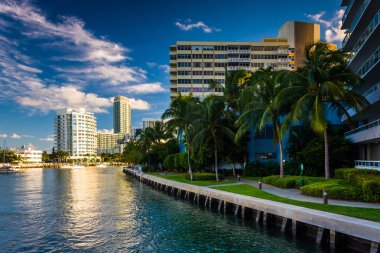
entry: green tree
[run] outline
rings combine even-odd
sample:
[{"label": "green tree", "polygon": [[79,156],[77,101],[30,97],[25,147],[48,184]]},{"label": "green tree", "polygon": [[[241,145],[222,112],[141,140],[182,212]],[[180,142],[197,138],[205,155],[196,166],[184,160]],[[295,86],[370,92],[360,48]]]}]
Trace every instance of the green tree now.
[{"label": "green tree", "polygon": [[229,128],[227,123],[231,117],[231,113],[225,109],[224,98],[217,96],[208,96],[200,105],[200,109],[197,116],[196,120],[194,121],[195,133],[196,133],[193,139],[193,142],[195,146],[199,147],[206,141],[210,138],[212,139],[214,150],[214,164],[216,179],[216,181],[219,181],[218,170],[218,148],[222,140],[226,137],[233,141],[235,136],[234,132]]},{"label": "green tree", "polygon": [[316,133],[323,134],[324,139],[325,175],[326,180],[330,178],[328,131],[327,130],[328,126],[327,111],[336,111],[340,117],[345,116],[351,124],[351,119],[348,110],[352,108],[358,111],[367,106],[368,103],[365,98],[355,92],[353,88],[360,85],[363,82],[347,68],[347,54],[340,50],[330,50],[327,43],[323,42],[315,42],[305,46],[305,57],[304,66],[293,72],[288,81],[290,85],[283,94],[283,99],[292,94],[297,94],[298,98],[294,104],[287,120],[289,122],[296,120],[301,120],[308,119],[312,128]]},{"label": "green tree", "polygon": [[261,69],[255,72],[248,86],[243,92],[241,100],[244,106],[243,112],[237,121],[237,123],[240,127],[236,135],[236,141],[243,137],[252,126],[257,131],[261,131],[265,128],[267,123],[269,122],[273,124],[274,138],[274,142],[279,145],[280,157],[280,177],[284,177],[284,164],[283,162],[284,158],[282,140],[285,131],[281,129],[282,127],[281,116],[285,115],[286,111],[286,108],[288,108],[287,99],[278,99],[278,97],[281,93],[283,89],[287,87],[285,82],[281,82],[281,76],[282,72],[275,71],[273,68]]},{"label": "green tree", "polygon": [[49,155],[45,150],[42,154],[42,161],[45,162],[50,160],[50,156]]},{"label": "green tree", "polygon": [[179,138],[184,134],[186,142],[187,152],[188,170],[191,180],[193,180],[193,174],[191,164],[191,158],[190,160],[192,150],[191,149],[190,134],[190,130],[192,126],[194,119],[194,114],[196,111],[199,104],[199,100],[195,98],[191,94],[188,96],[183,96],[180,94],[170,103],[170,108],[166,110],[162,116],[162,119],[170,119],[166,123],[169,129],[177,129]]}]

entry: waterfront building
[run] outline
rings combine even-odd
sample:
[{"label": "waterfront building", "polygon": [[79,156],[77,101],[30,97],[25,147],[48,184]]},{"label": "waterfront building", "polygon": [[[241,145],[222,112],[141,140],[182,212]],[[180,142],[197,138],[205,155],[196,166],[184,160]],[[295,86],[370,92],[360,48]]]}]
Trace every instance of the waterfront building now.
[{"label": "waterfront building", "polygon": [[155,122],[159,121],[163,121],[161,119],[145,118],[142,119],[143,123],[143,130],[144,130],[149,127],[153,127]]},{"label": "waterfront building", "polygon": [[31,144],[26,145],[28,146],[22,146],[21,148],[17,149],[14,150],[17,156],[20,158],[23,163],[41,163],[42,161],[42,155],[43,151],[39,150],[36,150],[34,146]]},{"label": "waterfront building", "polygon": [[69,152],[70,156],[75,157],[79,157],[84,156],[89,154],[92,155],[96,154],[97,143],[96,119],[93,113],[88,112],[83,108],[77,109],[67,108],[57,110],[54,123],[55,127],[54,133],[55,133],[54,140],[55,138],[55,150],[60,151]]},{"label": "waterfront building", "polygon": [[[187,96],[191,91],[195,97],[203,98],[211,94],[222,95],[222,89],[225,83],[225,70],[230,71],[242,69],[253,72],[261,68],[271,67],[278,69],[294,70],[303,63],[303,49],[306,43],[308,43],[320,40],[320,26],[316,24],[292,21],[287,21],[280,29],[278,33],[279,38],[265,38],[260,42],[229,42],[181,41],[177,41],[175,45],[170,46],[170,98],[173,99],[180,93]],[[219,85],[210,85],[210,83],[216,83]]]},{"label": "waterfront building", "polygon": [[370,105],[359,113],[355,113],[352,109],[349,113],[356,123],[356,129],[346,132],[345,136],[351,140],[357,148],[356,167],[363,168],[375,168],[380,169],[380,73],[380,1],[360,0],[342,0],[342,6],[347,6],[342,19],[342,29],[346,31],[346,35],[342,42],[343,50],[349,52],[349,60],[348,67],[355,73],[364,80],[364,86],[357,89],[357,92],[363,95],[368,101]]},{"label": "waterfront building", "polygon": [[127,97],[122,96],[118,96],[114,98],[113,107],[113,117],[114,133],[117,134],[131,134],[131,105]]},{"label": "waterfront building", "polygon": [[125,142],[126,135],[121,133],[117,134],[113,133],[104,133],[98,132],[97,135],[97,152],[98,154],[105,153],[119,153],[120,149],[120,145]]}]

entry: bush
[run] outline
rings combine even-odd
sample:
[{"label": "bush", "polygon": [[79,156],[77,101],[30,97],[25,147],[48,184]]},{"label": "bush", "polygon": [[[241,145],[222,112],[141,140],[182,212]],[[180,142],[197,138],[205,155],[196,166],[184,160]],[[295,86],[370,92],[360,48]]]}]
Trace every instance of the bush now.
[{"label": "bush", "polygon": [[187,169],[188,167],[187,157],[187,153],[185,151],[184,153],[180,153],[168,155],[164,160],[163,164],[166,169]]},{"label": "bush", "polygon": [[334,179],[323,182],[317,182],[301,187],[300,190],[302,194],[315,197],[322,197],[323,191],[325,189],[328,193],[328,197],[332,199],[347,199],[351,200],[356,199],[361,199],[362,197],[361,191],[354,186],[345,184],[344,180],[339,180]]},{"label": "bush", "polygon": [[[193,181],[215,181],[215,178],[216,180],[215,174],[211,173],[193,173]],[[186,179],[189,180],[190,180],[190,174],[186,175]],[[219,177],[220,181],[221,180],[223,179],[221,175]]]},{"label": "bush", "polygon": [[365,169],[347,168],[343,168],[341,169],[336,169],[335,172],[335,177],[340,179],[344,179],[348,180],[350,174],[363,175],[380,175],[380,171],[375,170],[371,169]]},{"label": "bush", "polygon": [[273,175],[278,175],[279,173],[279,164],[275,162],[268,162],[266,163],[257,162],[253,163],[247,164],[246,165],[244,169],[244,175],[247,176],[263,177]]},{"label": "bush", "polygon": [[362,182],[363,200],[368,201],[379,201],[380,199],[380,185],[379,181],[371,180],[366,180]]},{"label": "bush", "polygon": [[265,177],[262,180],[263,182],[277,187],[284,188],[297,188],[298,186],[298,181],[302,179],[304,179],[304,183],[305,185],[312,184],[312,183],[324,181],[324,178],[320,177],[311,177],[291,176],[285,176],[281,179],[280,176],[276,175],[273,176]]}]

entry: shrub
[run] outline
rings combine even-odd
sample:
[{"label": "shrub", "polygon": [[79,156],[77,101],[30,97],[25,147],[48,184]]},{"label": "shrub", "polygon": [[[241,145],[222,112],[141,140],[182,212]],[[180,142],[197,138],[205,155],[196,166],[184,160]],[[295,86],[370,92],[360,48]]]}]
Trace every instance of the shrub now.
[{"label": "shrub", "polygon": [[302,179],[304,179],[304,183],[305,185],[312,184],[312,183],[324,181],[324,178],[320,177],[311,177],[291,176],[285,176],[281,178],[277,175],[273,175],[275,176],[264,177],[262,180],[263,182],[277,187],[284,188],[294,188],[298,187],[298,181]]},{"label": "shrub", "polygon": [[380,185],[379,181],[371,180],[364,180],[362,184],[363,198],[363,200],[368,201],[379,201],[380,199]]},{"label": "shrub", "polygon": [[244,175],[247,176],[263,177],[272,175],[276,175],[279,174],[279,167],[278,163],[274,162],[272,162],[262,163],[257,161],[257,162],[252,163],[248,164],[247,163],[244,169]]},{"label": "shrub", "polygon": [[360,199],[362,198],[360,189],[358,189],[354,186],[350,185],[344,183],[344,180],[339,180],[334,179],[323,182],[317,182],[301,187],[300,190],[302,194],[315,197],[322,197],[323,190],[327,190],[329,198],[334,199],[349,199],[351,200],[356,199]]},{"label": "shrub", "polygon": [[185,152],[183,153],[179,153],[168,155],[165,159],[163,163],[164,167],[167,169],[187,169],[188,167],[187,157],[187,153]]},{"label": "shrub", "polygon": [[[211,173],[193,173],[193,181],[215,181],[216,177],[215,179],[215,174]],[[186,175],[186,179],[190,180],[190,175]],[[219,178],[222,179],[224,179],[220,176]]]},{"label": "shrub", "polygon": [[366,175],[380,175],[380,171],[375,170],[371,169],[365,169],[347,168],[343,168],[341,169],[336,169],[335,172],[335,177],[340,179],[344,179],[348,180],[349,174]]}]

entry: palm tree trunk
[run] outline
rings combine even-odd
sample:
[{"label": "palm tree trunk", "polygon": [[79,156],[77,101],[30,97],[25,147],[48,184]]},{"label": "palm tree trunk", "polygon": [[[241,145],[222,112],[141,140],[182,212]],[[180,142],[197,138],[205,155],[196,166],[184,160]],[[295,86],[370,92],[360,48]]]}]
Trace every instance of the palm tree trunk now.
[{"label": "palm tree trunk", "polygon": [[280,131],[279,123],[277,122],[275,122],[276,132],[278,140],[280,155],[280,178],[283,178],[284,176],[284,168],[283,159],[284,161],[283,156],[283,150],[281,138]]},{"label": "palm tree trunk", "polygon": [[216,137],[214,134],[214,144],[215,160],[215,169],[216,179],[217,183],[219,181],[218,172],[218,165],[217,150],[217,144]]},{"label": "palm tree trunk", "polygon": [[325,159],[325,179],[329,179],[330,177],[330,173],[329,156],[329,146],[328,141],[327,126],[326,129],[324,131],[324,137]]},{"label": "palm tree trunk", "polygon": [[186,130],[186,135],[187,151],[188,167],[189,170],[190,180],[193,181],[193,175],[191,166],[190,157],[190,143],[188,139],[188,135]]},{"label": "palm tree trunk", "polygon": [[235,163],[232,163],[233,167],[233,176],[235,177],[236,176],[235,167]]}]

